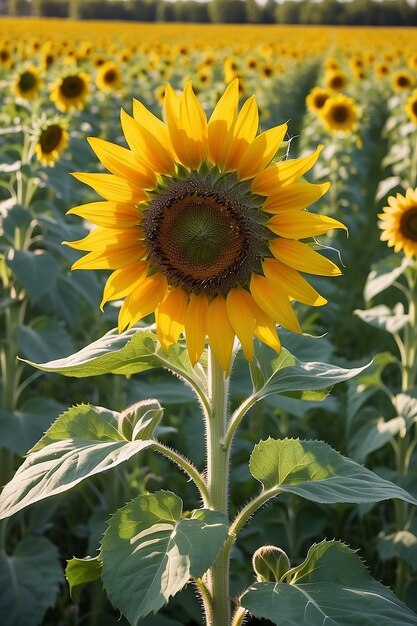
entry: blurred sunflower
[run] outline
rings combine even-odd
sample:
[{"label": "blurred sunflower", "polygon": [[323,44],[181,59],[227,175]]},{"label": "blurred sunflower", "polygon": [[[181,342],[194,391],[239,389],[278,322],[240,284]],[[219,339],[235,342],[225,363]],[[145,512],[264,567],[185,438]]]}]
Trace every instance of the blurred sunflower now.
[{"label": "blurred sunflower", "polygon": [[165,90],[164,123],[135,99],[132,118],[122,110],[121,123],[129,149],[93,137],[89,141],[99,159],[112,174],[75,173],[76,178],[94,188],[106,201],[76,207],[68,211],[96,224],[97,228],[84,239],[69,243],[73,248],[89,252],[73,265],[73,269],[104,269],[113,270],[105,285],[101,307],[108,301],[124,299],[119,315],[119,332],[155,311],[158,339],[166,352],[184,330],[191,362],[195,364],[201,356],[207,337],[215,355],[225,371],[229,370],[235,335],[240,341],[246,360],[252,360],[254,335],[279,352],[280,345],[275,322],[294,332],[302,332],[291,304],[293,299],[315,307],[327,302],[299,272],[335,277],[341,273],[338,267],[303,241],[332,229],[346,227],[334,219],[303,210],[327,191],[329,184],[309,184],[302,177],[317,161],[322,146],[306,157],[270,164],[288,130],[285,124],[270,129],[258,135],[258,108],[254,97],[250,97],[238,112],[239,90],[238,80],[233,80],[219,100],[208,122],[189,81],[179,97],[168,83]]},{"label": "blurred sunflower", "polygon": [[309,111],[314,114],[319,114],[328,98],[331,97],[331,92],[328,90],[320,87],[316,87],[311,90],[306,99],[306,105]]},{"label": "blurred sunflower", "polygon": [[345,73],[339,70],[330,71],[326,72],[325,77],[325,88],[336,91],[342,91],[346,87],[347,83],[347,78]]},{"label": "blurred sunflower", "polygon": [[18,97],[29,101],[35,99],[38,95],[42,85],[42,81],[38,71],[35,67],[31,66],[19,72],[12,85],[12,90]]},{"label": "blurred sunflower", "polygon": [[415,84],[415,80],[412,74],[405,70],[397,70],[393,75],[391,79],[391,85],[394,91],[399,92],[407,91]]},{"label": "blurred sunflower", "polygon": [[319,114],[319,116],[326,129],[331,132],[337,132],[339,131],[348,133],[357,128],[358,114],[358,107],[353,99],[341,94],[327,98]]},{"label": "blurred sunflower", "polygon": [[412,123],[417,124],[417,89],[415,89],[407,100],[406,103],[406,113]]},{"label": "blurred sunflower", "polygon": [[121,76],[121,72],[119,68],[116,63],[110,61],[101,65],[98,70],[96,80],[96,85],[98,89],[105,92],[109,92],[117,89],[121,86],[122,82]]},{"label": "blurred sunflower", "polygon": [[410,258],[417,256],[417,189],[408,188],[404,196],[399,193],[395,196],[388,197],[388,206],[384,207],[382,213],[377,216],[381,219],[380,227],[383,231],[380,238],[382,241],[386,241],[389,247],[394,247],[394,253],[403,250],[405,255]]},{"label": "blurred sunflower", "polygon": [[40,130],[37,142],[35,146],[35,151],[38,160],[41,164],[49,166],[53,165],[58,159],[63,150],[67,147],[69,138],[68,133],[64,124],[59,122],[55,122],[43,126]]},{"label": "blurred sunflower", "polygon": [[65,112],[75,108],[80,110],[84,108],[86,99],[90,91],[90,77],[84,72],[77,72],[79,73],[70,74],[59,80],[52,86],[50,98],[59,110]]}]

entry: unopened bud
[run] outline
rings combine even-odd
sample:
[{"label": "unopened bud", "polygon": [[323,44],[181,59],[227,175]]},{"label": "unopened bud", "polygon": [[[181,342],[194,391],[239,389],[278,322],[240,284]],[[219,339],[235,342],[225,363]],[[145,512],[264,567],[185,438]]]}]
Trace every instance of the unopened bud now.
[{"label": "unopened bud", "polygon": [[151,439],[155,429],[161,420],[163,413],[163,409],[157,400],[149,399],[137,403],[129,407],[119,414],[118,423],[118,430],[121,435],[130,441],[142,439]]},{"label": "unopened bud", "polygon": [[290,562],[285,552],[278,547],[269,545],[270,546],[263,546],[257,549],[252,558],[252,565],[257,577],[257,582],[279,582],[282,578],[290,569]]}]

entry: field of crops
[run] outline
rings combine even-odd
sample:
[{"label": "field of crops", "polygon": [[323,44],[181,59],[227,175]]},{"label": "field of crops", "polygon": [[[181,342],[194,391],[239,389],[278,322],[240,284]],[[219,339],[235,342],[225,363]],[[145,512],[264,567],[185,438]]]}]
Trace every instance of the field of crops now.
[{"label": "field of crops", "polygon": [[0,484],[6,486],[0,499],[0,623],[4,626],[197,626],[279,625],[398,626],[417,624],[417,74],[417,36],[412,29],[332,29],[309,27],[138,24],[1,19],[0,36],[0,327]]}]

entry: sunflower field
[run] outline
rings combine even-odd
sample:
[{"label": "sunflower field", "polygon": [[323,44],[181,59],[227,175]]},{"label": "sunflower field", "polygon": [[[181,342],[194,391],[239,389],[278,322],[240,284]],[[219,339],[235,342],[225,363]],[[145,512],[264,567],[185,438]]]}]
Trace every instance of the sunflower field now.
[{"label": "sunflower field", "polygon": [[273,624],[280,626],[417,626],[417,38],[413,29],[157,24],[2,18],[0,36],[0,320],[0,623],[4,626],[231,626]]}]

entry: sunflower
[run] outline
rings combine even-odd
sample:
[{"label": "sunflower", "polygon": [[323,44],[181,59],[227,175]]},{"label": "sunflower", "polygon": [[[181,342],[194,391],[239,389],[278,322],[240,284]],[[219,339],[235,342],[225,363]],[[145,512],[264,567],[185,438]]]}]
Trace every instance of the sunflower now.
[{"label": "sunflower", "polygon": [[417,125],[417,89],[415,89],[407,100],[406,103],[406,111],[407,115],[411,121],[412,122]]},{"label": "sunflower", "polygon": [[380,238],[382,241],[386,241],[388,246],[394,247],[394,252],[404,251],[405,255],[410,258],[417,256],[417,189],[408,188],[404,196],[399,193],[395,196],[388,197],[388,206],[383,208],[383,212],[377,216],[381,219],[380,227],[383,231]]},{"label": "sunflower", "polygon": [[18,97],[29,101],[35,99],[38,95],[41,88],[42,82],[39,74],[35,67],[31,66],[18,73],[12,86],[13,91]]},{"label": "sunflower", "polygon": [[69,138],[68,132],[63,124],[58,122],[54,122],[42,127],[39,134],[38,140],[35,146],[35,151],[39,162],[44,165],[52,166],[57,160],[63,150],[67,147]]},{"label": "sunflower", "polygon": [[319,114],[328,98],[331,97],[331,92],[328,90],[320,87],[316,87],[311,90],[306,99],[306,105],[309,111],[314,114]]},{"label": "sunflower", "polygon": [[121,76],[121,72],[119,68],[116,63],[109,61],[100,66],[97,73],[96,81],[96,85],[99,90],[106,92],[112,91],[117,89],[122,85]]},{"label": "sunflower", "polygon": [[60,111],[66,112],[74,108],[80,110],[84,108],[85,102],[90,90],[90,77],[84,72],[79,72],[65,76],[53,85],[50,97]]},{"label": "sunflower", "polygon": [[69,212],[95,223],[98,227],[83,239],[68,244],[74,248],[88,253],[73,264],[73,269],[104,269],[113,270],[105,285],[101,307],[108,301],[125,299],[119,313],[119,332],[155,311],[158,340],[165,351],[185,332],[189,356],[193,366],[201,356],[207,337],[214,353],[224,370],[228,373],[235,336],[239,338],[246,360],[252,360],[254,335],[279,352],[280,345],[275,322],[294,332],[302,332],[291,304],[292,299],[313,306],[325,305],[325,300],[300,273],[334,276],[340,274],[338,267],[302,241],[343,225],[335,219],[307,212],[305,208],[327,192],[329,184],[310,184],[301,178],[316,162],[322,147],[306,157],[270,164],[288,130],[285,124],[270,129],[258,135],[258,110],[255,98],[250,96],[238,113],[239,92],[238,80],[233,80],[219,100],[208,122],[189,81],[180,96],[167,84],[165,94],[164,123],[135,100],[133,117],[121,110],[122,128],[130,150],[95,137],[88,140],[100,161],[112,174],[75,173],[76,178],[94,188],[106,200],[72,208]]},{"label": "sunflower", "polygon": [[390,73],[390,67],[387,63],[383,62],[380,62],[375,65],[374,70],[377,77],[382,78],[386,76]]},{"label": "sunflower", "polygon": [[394,91],[399,92],[407,91],[413,86],[415,82],[414,78],[412,74],[405,70],[399,70],[394,73],[391,79],[391,85]]},{"label": "sunflower", "polygon": [[331,132],[337,132],[339,131],[348,133],[357,128],[358,110],[356,103],[353,99],[341,94],[327,98],[319,114],[319,116],[326,129]]},{"label": "sunflower", "polygon": [[326,72],[325,77],[325,88],[336,91],[342,91],[346,87],[347,83],[347,78],[345,73],[339,70],[330,71]]}]

